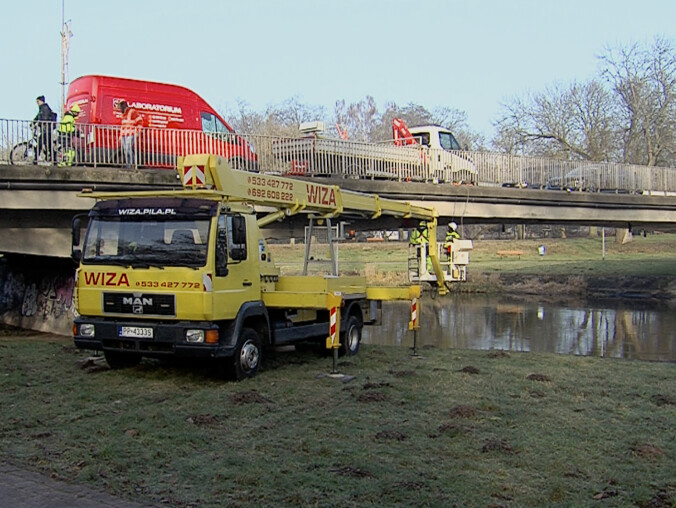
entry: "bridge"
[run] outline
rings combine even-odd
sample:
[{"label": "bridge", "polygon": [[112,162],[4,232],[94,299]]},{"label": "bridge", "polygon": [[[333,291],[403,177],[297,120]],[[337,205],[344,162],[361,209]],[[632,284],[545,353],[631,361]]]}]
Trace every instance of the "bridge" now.
[{"label": "bridge", "polygon": [[[382,196],[436,207],[442,220],[453,220],[467,224],[477,223],[528,224],[583,224],[626,228],[667,229],[676,224],[676,197],[619,193],[599,193],[443,184],[424,182],[339,178],[334,176],[318,178],[323,183],[335,184],[345,189],[378,194]],[[51,165],[0,165],[0,252],[65,258],[69,257],[71,226],[74,216],[88,211],[93,204],[92,200],[76,196],[83,188],[100,191],[121,190],[145,190],[163,188],[179,188],[176,171],[168,169],[125,170],[118,167],[58,167]],[[403,226],[390,218],[369,219],[350,218],[352,228],[365,230],[394,229]],[[298,218],[277,226],[284,235],[302,237],[305,221]],[[280,238],[280,234],[271,232],[271,236]]]},{"label": "bridge", "polygon": [[[676,169],[515,156],[488,152],[446,151],[422,144],[396,146],[390,142],[366,143],[328,138],[317,134],[294,138],[162,128],[144,128],[138,133],[134,161],[125,160],[119,142],[120,126],[79,124],[77,134],[65,141],[55,130],[56,122],[43,122],[42,132],[51,132],[53,162],[44,159],[44,152],[35,154],[40,131],[29,121],[0,119],[0,252],[68,258],[70,251],[71,221],[76,214],[86,212],[92,205],[91,200],[75,197],[81,189],[104,190],[141,190],[178,187],[175,168],[178,153],[215,153],[227,158],[233,166],[244,170],[286,174],[300,178],[314,178],[349,189],[436,207],[442,219],[465,223],[563,224],[569,223],[627,228],[666,229],[676,223]],[[352,229],[393,229],[403,226],[383,217],[376,221],[350,218]],[[297,218],[284,224],[282,234],[270,234],[275,237],[302,236],[304,221]],[[76,153],[73,167],[59,167],[54,162],[64,162],[64,142],[72,146]]]}]

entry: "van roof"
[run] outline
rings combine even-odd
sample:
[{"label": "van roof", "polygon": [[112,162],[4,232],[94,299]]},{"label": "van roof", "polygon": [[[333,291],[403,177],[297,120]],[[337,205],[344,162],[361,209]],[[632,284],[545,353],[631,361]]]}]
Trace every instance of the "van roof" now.
[{"label": "van roof", "polygon": [[139,84],[154,85],[152,86],[165,87],[180,88],[195,94],[194,91],[184,86],[175,84],[146,80],[131,78],[112,76],[94,74],[92,75],[84,75],[76,78],[71,81],[71,84],[79,80],[94,79],[98,79],[108,81],[129,82]]}]

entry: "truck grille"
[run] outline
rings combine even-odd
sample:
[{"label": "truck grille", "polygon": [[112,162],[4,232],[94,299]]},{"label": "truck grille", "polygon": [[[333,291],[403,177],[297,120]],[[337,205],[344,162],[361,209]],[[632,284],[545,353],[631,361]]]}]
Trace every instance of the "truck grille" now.
[{"label": "truck grille", "polygon": [[157,294],[123,293],[103,293],[103,312],[107,314],[129,314],[139,316],[155,315],[164,316],[175,316],[175,295]]}]

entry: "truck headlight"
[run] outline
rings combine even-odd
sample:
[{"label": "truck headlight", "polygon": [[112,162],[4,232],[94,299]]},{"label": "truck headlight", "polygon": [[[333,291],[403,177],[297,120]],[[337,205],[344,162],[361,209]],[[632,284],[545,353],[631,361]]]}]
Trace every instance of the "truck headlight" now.
[{"label": "truck headlight", "polygon": [[200,343],[204,342],[205,336],[204,330],[198,329],[190,329],[185,331],[185,338],[187,342],[196,343]]},{"label": "truck headlight", "polygon": [[79,330],[80,336],[87,337],[94,337],[95,335],[95,325],[93,324],[81,324],[79,328]]}]

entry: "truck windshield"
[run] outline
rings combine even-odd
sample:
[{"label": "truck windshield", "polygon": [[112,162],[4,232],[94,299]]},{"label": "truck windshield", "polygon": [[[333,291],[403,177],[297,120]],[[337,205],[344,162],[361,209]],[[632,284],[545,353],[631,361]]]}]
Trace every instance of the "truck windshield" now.
[{"label": "truck windshield", "polygon": [[83,254],[83,264],[115,264],[138,267],[151,266],[161,267],[168,266],[181,266],[198,267],[205,266],[210,225],[210,219],[180,219],[143,221],[117,217],[94,217],[90,223],[86,237]]},{"label": "truck windshield", "polygon": [[451,151],[452,150],[462,150],[458,142],[454,136],[451,132],[447,132],[439,131],[439,139],[441,147],[445,150]]}]

